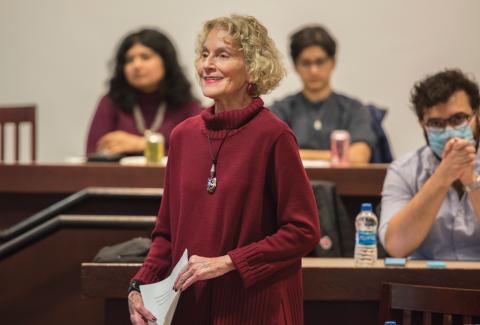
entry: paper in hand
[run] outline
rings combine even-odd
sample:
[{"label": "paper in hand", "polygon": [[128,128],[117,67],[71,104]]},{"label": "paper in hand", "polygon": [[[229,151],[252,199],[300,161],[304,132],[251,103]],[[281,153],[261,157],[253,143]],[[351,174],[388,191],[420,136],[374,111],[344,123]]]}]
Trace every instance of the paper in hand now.
[{"label": "paper in hand", "polygon": [[157,322],[149,322],[149,325],[170,325],[180,296],[180,291],[176,292],[173,289],[174,283],[180,272],[188,263],[188,252],[186,248],[180,259],[169,276],[165,279],[156,283],[140,286],[140,290],[145,308],[149,310],[156,318]]}]

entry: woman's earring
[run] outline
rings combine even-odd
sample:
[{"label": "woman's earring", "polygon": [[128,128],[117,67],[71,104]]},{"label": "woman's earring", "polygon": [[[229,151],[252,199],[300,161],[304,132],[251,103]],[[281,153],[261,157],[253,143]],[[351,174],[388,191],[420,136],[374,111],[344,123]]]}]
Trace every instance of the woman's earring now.
[{"label": "woman's earring", "polygon": [[255,84],[250,82],[249,82],[247,86],[247,92],[250,96],[255,97],[257,94],[257,88]]}]

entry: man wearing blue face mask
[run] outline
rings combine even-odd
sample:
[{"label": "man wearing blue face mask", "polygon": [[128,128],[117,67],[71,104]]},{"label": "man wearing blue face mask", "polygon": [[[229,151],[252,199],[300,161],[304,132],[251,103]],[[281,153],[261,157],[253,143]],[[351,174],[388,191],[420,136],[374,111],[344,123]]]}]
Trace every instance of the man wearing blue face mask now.
[{"label": "man wearing blue face mask", "polygon": [[424,79],[417,83],[412,92],[411,100],[426,138],[427,145],[399,159],[391,164],[386,176],[382,194],[382,207],[379,231],[380,240],[389,254],[393,256],[424,259],[461,260],[480,260],[480,157],[478,153],[479,135],[479,112],[480,98],[478,85],[459,70],[445,70]]}]

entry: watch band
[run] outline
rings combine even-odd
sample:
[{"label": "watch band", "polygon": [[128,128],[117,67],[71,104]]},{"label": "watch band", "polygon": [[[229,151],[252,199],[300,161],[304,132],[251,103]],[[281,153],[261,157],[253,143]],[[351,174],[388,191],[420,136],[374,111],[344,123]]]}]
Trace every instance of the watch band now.
[{"label": "watch band", "polygon": [[468,184],[464,186],[464,191],[467,192],[467,193],[479,188],[480,188],[480,175],[476,175],[475,181],[472,183]]},{"label": "watch band", "polygon": [[140,285],[143,285],[143,283],[137,280],[132,280],[128,288],[128,295],[131,291],[135,291],[140,292]]}]

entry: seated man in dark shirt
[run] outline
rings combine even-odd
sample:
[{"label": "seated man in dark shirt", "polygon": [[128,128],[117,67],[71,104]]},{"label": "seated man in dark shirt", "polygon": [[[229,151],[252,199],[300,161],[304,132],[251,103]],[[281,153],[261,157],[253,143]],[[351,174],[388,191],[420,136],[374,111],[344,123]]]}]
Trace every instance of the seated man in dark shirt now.
[{"label": "seated man in dark shirt", "polygon": [[296,71],[302,80],[304,86],[303,90],[280,101],[276,102],[272,105],[272,110],[275,114],[289,125],[296,135],[302,159],[330,159],[330,136],[332,131],[340,129],[347,130],[350,134],[350,143],[348,157],[351,162],[366,163],[370,160],[372,149],[375,143],[375,136],[372,130],[369,112],[359,101],[332,91],[330,79],[335,66],[336,43],[330,34],[321,26],[314,26],[301,29],[291,36],[290,50]]}]

